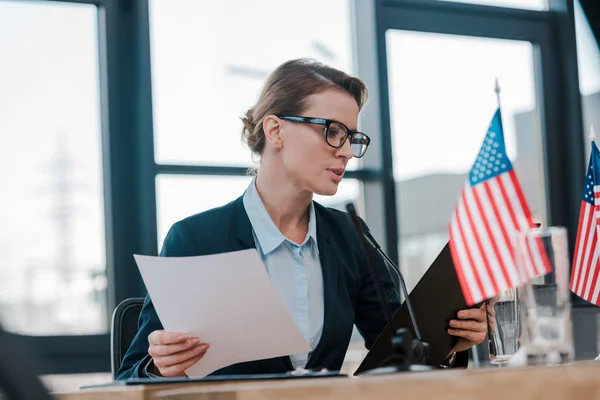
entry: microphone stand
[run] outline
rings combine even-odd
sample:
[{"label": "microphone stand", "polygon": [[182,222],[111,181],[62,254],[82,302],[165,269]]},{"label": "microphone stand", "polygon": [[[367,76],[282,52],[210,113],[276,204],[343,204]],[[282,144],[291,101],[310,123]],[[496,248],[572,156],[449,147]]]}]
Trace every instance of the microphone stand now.
[{"label": "microphone stand", "polygon": [[[366,255],[366,261],[383,311],[389,326],[393,330],[391,341],[393,355],[382,362],[380,367],[363,373],[365,375],[376,375],[412,371],[425,371],[433,369],[426,364],[429,356],[429,344],[422,340],[414,315],[404,280],[398,268],[381,249],[370,233],[365,230],[352,203],[347,203],[346,208],[353,224],[359,235],[361,246]],[[412,339],[409,331],[405,328],[398,328],[393,319],[389,304],[386,300],[381,282],[373,261],[373,254],[368,243],[375,248],[388,264],[392,266],[399,277],[400,285],[402,289],[415,333],[416,338]]]},{"label": "microphone stand", "polygon": [[[380,254],[385,261],[394,271],[398,277],[401,290],[403,295],[406,300],[409,296],[405,282],[399,268],[389,257],[381,248],[368,229],[363,232],[364,236],[372,247]],[[413,310],[410,300],[407,300],[406,302],[409,313],[410,319],[415,331],[416,339],[422,340],[416,321]]]}]

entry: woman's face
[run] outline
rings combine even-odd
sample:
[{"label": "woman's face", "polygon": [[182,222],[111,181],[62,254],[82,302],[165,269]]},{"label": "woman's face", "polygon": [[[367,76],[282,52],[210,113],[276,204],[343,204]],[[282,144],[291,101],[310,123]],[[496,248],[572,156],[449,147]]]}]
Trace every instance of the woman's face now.
[{"label": "woman's face", "polygon": [[[281,156],[283,167],[288,177],[298,185],[301,190],[307,190],[319,195],[333,195],[337,192],[338,186],[342,179],[347,163],[354,156],[348,139],[341,148],[333,148],[325,140],[325,126],[306,123],[298,123],[285,120],[281,120],[280,136],[282,141]],[[320,93],[312,95],[307,99],[307,109],[298,116],[328,119],[342,123],[352,130],[356,130],[359,111],[358,105],[353,97],[340,90],[331,89]]]}]

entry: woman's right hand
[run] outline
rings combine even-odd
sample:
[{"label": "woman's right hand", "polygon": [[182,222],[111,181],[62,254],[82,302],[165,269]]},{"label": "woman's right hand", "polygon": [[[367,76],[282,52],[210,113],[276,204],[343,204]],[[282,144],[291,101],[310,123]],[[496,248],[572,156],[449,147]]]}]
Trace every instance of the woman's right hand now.
[{"label": "woman's right hand", "polygon": [[154,366],[157,371],[161,376],[166,377],[186,376],[184,371],[199,361],[205,354],[209,347],[207,343],[200,343],[200,339],[196,337],[190,337],[182,333],[170,332],[166,332],[163,330],[156,330],[150,334],[148,338],[149,344],[148,354],[152,357]]}]

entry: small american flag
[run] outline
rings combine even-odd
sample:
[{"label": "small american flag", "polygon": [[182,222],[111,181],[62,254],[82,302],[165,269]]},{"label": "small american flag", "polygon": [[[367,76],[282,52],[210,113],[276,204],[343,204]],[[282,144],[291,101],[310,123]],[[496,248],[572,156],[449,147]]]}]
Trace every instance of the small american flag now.
[{"label": "small american flag", "polygon": [[480,151],[456,206],[449,226],[450,248],[457,275],[467,304],[472,305],[496,295],[506,289],[515,287],[524,279],[530,279],[549,272],[551,268],[543,248],[542,241],[528,242],[524,269],[520,272],[515,261],[515,253],[512,242],[515,232],[530,230],[535,227],[531,214],[511,163],[506,154],[500,109],[498,109],[492,120]]},{"label": "small american flag", "polygon": [[598,215],[600,211],[600,180],[599,182],[600,153],[595,143],[592,140],[590,159],[587,171],[580,210],[578,229],[571,275],[570,290],[578,296],[595,305],[600,305],[599,297],[600,285],[598,285],[598,276],[600,270],[597,247],[599,230]]}]

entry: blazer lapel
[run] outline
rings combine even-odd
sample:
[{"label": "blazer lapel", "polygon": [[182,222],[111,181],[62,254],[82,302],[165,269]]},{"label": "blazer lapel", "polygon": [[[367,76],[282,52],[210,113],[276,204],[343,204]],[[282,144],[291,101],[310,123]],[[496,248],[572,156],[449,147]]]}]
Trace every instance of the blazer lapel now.
[{"label": "blazer lapel", "polygon": [[234,213],[232,227],[232,234],[229,238],[235,238],[229,245],[231,251],[233,251],[254,248],[256,247],[252,231],[252,227],[243,204],[243,195],[234,201]]},{"label": "blazer lapel", "polygon": [[324,317],[322,334],[317,346],[310,356],[306,367],[309,369],[319,365],[322,359],[327,354],[324,354],[328,342],[332,340],[333,331],[332,330],[335,319],[338,295],[338,281],[339,263],[335,261],[340,259],[338,254],[339,250],[330,240],[331,236],[331,231],[327,222],[324,218],[322,211],[322,206],[315,203],[316,218],[317,226],[317,238],[321,268],[323,276],[324,296]]}]

